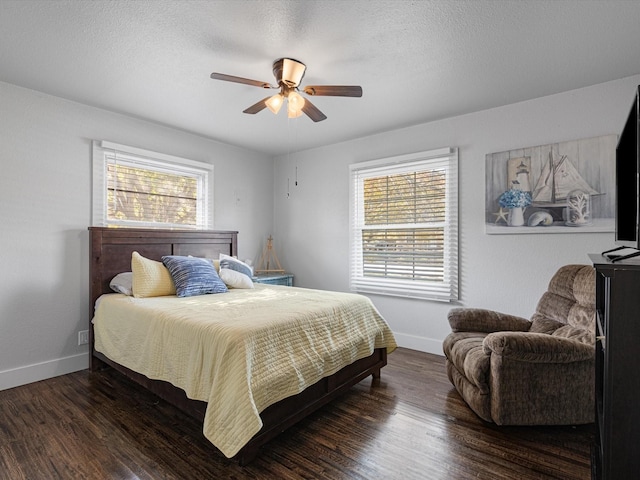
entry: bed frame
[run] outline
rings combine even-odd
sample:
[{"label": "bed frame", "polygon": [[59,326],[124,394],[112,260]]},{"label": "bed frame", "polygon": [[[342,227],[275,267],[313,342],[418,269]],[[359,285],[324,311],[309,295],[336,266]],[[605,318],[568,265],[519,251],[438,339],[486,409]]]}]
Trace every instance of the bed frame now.
[{"label": "bed frame", "polygon": [[[191,255],[216,259],[220,253],[237,256],[237,231],[172,230],[90,227],[90,318],[93,318],[94,306],[99,296],[105,293],[112,293],[108,283],[118,273],[131,270],[131,253],[136,250],[145,257],[160,261],[163,255]],[[336,373],[321,380],[298,394],[271,405],[260,414],[263,424],[262,429],[233,457],[243,465],[252,460],[258,453],[261,446],[292,425],[304,418],[370,375],[376,379],[380,377],[380,369],[387,364],[386,348],[374,350],[372,355],[348,365]],[[184,391],[167,382],[151,379],[114,362],[95,350],[93,325],[90,321],[89,329],[90,349],[90,370],[94,371],[110,366],[116,370],[199,421],[203,421],[206,407],[206,402],[188,399]]]}]

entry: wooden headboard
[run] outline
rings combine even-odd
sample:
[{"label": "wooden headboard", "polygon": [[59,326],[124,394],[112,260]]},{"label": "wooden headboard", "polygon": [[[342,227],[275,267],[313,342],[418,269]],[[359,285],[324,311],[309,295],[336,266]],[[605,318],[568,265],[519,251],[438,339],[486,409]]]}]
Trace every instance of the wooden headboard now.
[{"label": "wooden headboard", "polygon": [[[163,255],[190,255],[209,258],[217,258],[220,253],[237,256],[237,231],[173,230],[99,227],[89,227],[90,235],[90,297],[89,301],[90,319],[93,319],[95,302],[103,293],[113,293],[109,286],[110,280],[118,273],[131,271],[131,256],[135,250],[147,258],[160,261]],[[93,328],[90,322],[90,334],[91,356],[93,358]]]}]

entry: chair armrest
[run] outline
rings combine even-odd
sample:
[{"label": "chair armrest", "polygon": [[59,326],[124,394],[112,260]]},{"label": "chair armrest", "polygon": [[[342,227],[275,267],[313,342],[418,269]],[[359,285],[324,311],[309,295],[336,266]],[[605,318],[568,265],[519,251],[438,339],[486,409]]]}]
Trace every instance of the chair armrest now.
[{"label": "chair armrest", "polygon": [[568,363],[595,359],[595,350],[593,345],[588,345],[575,340],[541,333],[519,332],[496,332],[486,336],[483,342],[483,349],[486,354],[495,354],[515,360],[524,361],[532,363]]},{"label": "chair armrest", "polygon": [[453,332],[481,332],[488,333],[502,331],[529,331],[531,324],[530,320],[515,316],[484,309],[470,308],[452,308],[448,314],[448,320]]}]

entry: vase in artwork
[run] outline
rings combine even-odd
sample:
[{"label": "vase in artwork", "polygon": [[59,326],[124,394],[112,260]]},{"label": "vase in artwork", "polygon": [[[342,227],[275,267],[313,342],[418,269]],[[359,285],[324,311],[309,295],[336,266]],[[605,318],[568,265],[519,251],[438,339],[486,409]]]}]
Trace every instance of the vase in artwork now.
[{"label": "vase in artwork", "polygon": [[514,207],[509,210],[508,223],[509,226],[522,226],[525,224],[524,217],[524,207]]},{"label": "vase in artwork", "polygon": [[500,207],[509,209],[508,226],[521,226],[525,224],[524,219],[524,209],[532,203],[531,194],[528,192],[523,191],[515,187],[513,187],[501,194],[498,200],[498,203]]}]

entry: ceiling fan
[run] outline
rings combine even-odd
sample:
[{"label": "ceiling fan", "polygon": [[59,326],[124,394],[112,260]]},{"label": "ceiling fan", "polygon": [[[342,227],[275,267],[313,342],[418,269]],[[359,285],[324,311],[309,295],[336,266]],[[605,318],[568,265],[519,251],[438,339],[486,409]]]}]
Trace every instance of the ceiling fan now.
[{"label": "ceiling fan", "polygon": [[[210,75],[214,79],[244,84],[269,89],[280,89],[279,93],[265,98],[244,110],[243,113],[255,114],[267,107],[276,115],[286,100],[289,118],[295,118],[304,113],[316,123],[327,118],[317,107],[298,93],[300,84],[306,69],[306,64],[290,58],[280,58],[273,63],[273,73],[278,84],[274,86],[269,83],[215,72]],[[329,96],[362,97],[362,88],[358,86],[333,85],[322,85],[318,86],[305,86],[302,91],[306,94],[312,96]]]}]

